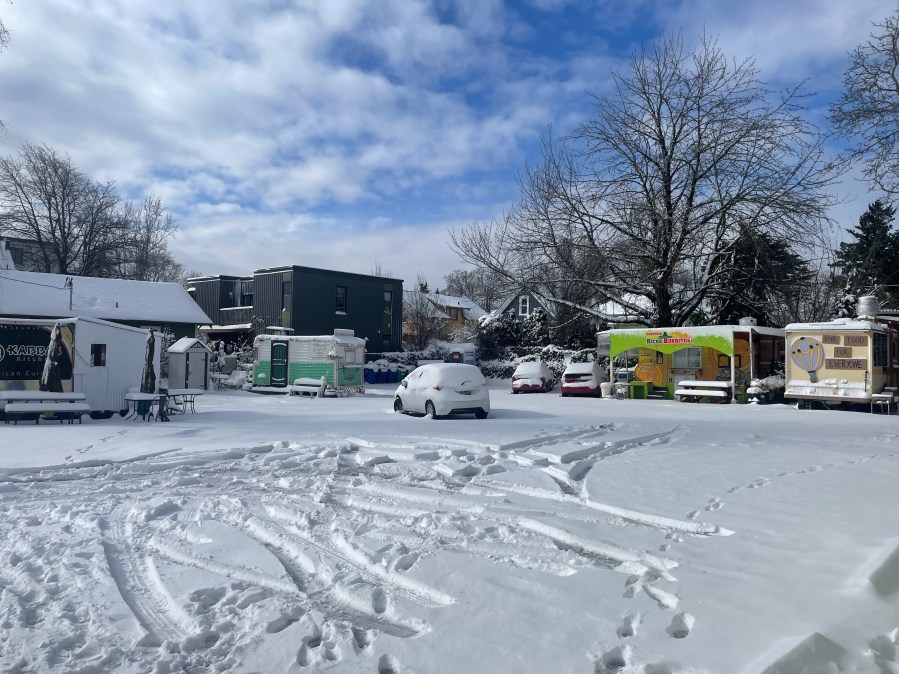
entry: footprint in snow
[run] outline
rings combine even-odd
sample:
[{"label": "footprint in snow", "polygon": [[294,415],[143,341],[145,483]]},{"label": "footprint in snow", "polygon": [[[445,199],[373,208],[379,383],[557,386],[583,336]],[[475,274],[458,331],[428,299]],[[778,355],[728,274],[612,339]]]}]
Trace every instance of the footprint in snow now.
[{"label": "footprint in snow", "polygon": [[616,674],[629,665],[632,659],[633,653],[633,647],[629,645],[618,645],[602,654],[595,662],[595,674]]},{"label": "footprint in snow", "polygon": [[386,612],[389,606],[389,597],[383,589],[379,587],[374,589],[372,593],[372,607],[376,614],[382,614]]},{"label": "footprint in snow", "polygon": [[678,639],[686,638],[690,633],[695,622],[695,618],[691,614],[681,611],[675,615],[666,631],[672,637]]},{"label": "footprint in snow", "polygon": [[720,499],[716,498],[712,498],[709,502],[705,508],[706,511],[714,511],[720,509],[724,503]]},{"label": "footprint in snow", "polygon": [[401,674],[401,669],[400,664],[396,657],[388,654],[383,654],[379,660],[377,674]]},{"label": "footprint in snow", "polygon": [[617,635],[621,638],[627,638],[635,636],[642,619],[642,617],[640,613],[626,615],[623,622],[617,630]]}]

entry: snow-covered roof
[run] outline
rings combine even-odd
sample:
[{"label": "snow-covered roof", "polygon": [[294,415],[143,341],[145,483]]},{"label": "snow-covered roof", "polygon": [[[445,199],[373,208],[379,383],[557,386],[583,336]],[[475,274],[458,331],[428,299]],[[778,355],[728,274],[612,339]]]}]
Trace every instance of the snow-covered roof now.
[{"label": "snow-covered roof", "polygon": [[333,335],[281,335],[261,334],[256,337],[255,341],[275,340],[280,341],[327,341],[331,343],[340,344],[357,347],[361,346],[365,347],[366,342],[365,338],[339,334]]},{"label": "snow-covered roof", "polygon": [[252,329],[252,323],[241,323],[243,324],[217,325],[203,325],[198,327],[197,331],[201,333],[230,332],[243,331]]},{"label": "snow-covered roof", "polygon": [[463,314],[466,319],[475,320],[488,313],[472,300],[463,296],[452,296],[436,293],[429,293],[428,298],[433,302],[441,306],[449,308],[459,308],[463,310]]},{"label": "snow-covered roof", "polygon": [[806,332],[847,331],[874,331],[881,332],[885,331],[885,327],[875,321],[853,318],[839,318],[828,322],[804,323],[793,323],[786,326],[786,330],[791,332],[802,331]]},{"label": "snow-covered roof", "polygon": [[[0,270],[0,315],[19,316],[84,316],[116,321],[168,322],[197,324],[210,323],[210,319],[180,284],[111,279],[9,270]],[[65,285],[68,278],[72,280],[71,289]]]},{"label": "snow-covered roof", "polygon": [[427,298],[431,304],[430,316],[434,318],[441,318],[449,320],[451,317],[444,311],[448,308],[460,308],[465,319],[476,320],[488,314],[482,308],[469,298],[445,295],[436,293],[423,293],[413,290],[403,291],[404,302],[414,304],[422,296]]},{"label": "snow-covered roof", "polygon": [[167,350],[170,353],[184,353],[197,346],[209,351],[209,349],[200,339],[189,337],[184,337],[173,343]]}]

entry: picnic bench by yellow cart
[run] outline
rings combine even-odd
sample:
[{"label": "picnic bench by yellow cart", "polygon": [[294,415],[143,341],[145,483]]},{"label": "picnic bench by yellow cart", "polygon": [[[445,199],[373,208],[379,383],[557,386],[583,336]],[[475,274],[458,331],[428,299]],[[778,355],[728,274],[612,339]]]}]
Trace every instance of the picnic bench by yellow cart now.
[{"label": "picnic bench by yellow cart", "polygon": [[679,382],[678,387],[674,393],[675,397],[682,402],[702,402],[704,399],[710,402],[725,403],[729,403],[732,398],[732,389],[730,381],[716,381],[684,380]]}]

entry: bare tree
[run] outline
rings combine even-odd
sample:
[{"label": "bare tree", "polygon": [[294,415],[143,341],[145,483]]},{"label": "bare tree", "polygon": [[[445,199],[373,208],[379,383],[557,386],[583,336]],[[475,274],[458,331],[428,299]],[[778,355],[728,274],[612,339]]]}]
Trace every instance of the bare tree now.
[{"label": "bare tree", "polygon": [[146,281],[180,282],[184,270],[183,266],[174,260],[167,247],[168,240],[177,232],[177,226],[172,215],[166,212],[159,197],[151,194],[139,206],[129,202],[122,209],[120,215],[128,232],[128,245],[120,248],[124,257],[118,275],[124,278]]},{"label": "bare tree", "polygon": [[392,274],[391,270],[384,264],[379,260],[375,260],[372,264],[370,268],[370,275],[380,277],[392,278]]},{"label": "bare tree", "polygon": [[119,201],[112,182],[103,184],[95,182],[76,168],[68,156],[61,156],[45,145],[24,144],[19,157],[0,158],[0,228],[7,233],[36,241],[39,250],[28,263],[42,271],[68,274],[105,276],[115,261],[114,251],[124,239],[125,229],[115,214]]},{"label": "bare tree", "polygon": [[[612,71],[613,93],[595,97],[595,115],[560,143],[548,138],[543,144],[541,165],[526,167],[519,181],[522,193],[519,205],[503,217],[452,233],[453,248],[467,261],[522,286],[541,297],[611,322],[638,322],[653,326],[681,325],[692,317],[712,293],[719,298],[741,288],[730,288],[726,260],[747,232],[762,232],[772,237],[790,240],[797,252],[819,246],[833,199],[828,193],[835,171],[824,159],[822,134],[802,117],[798,87],[774,96],[760,80],[753,60],[735,62],[726,58],[714,42],[706,39],[693,51],[686,51],[680,35],[667,35],[649,49],[635,50],[627,74]],[[614,300],[619,309],[613,313],[602,309],[605,300]]]},{"label": "bare tree", "polygon": [[[3,22],[0,18],[0,52],[9,45],[10,39],[10,35]],[[6,128],[4,122],[0,119],[0,133],[4,132]]]},{"label": "bare tree", "polygon": [[420,351],[425,349],[431,340],[439,337],[446,318],[445,313],[429,299],[427,292],[420,290],[428,285],[423,276],[419,274],[416,281],[415,290],[404,292],[403,305],[403,326],[404,339],[408,342],[407,348]]},{"label": "bare tree", "polygon": [[844,90],[838,103],[831,107],[830,119],[838,133],[855,141],[850,153],[850,159],[865,161],[864,175],[877,187],[893,197],[899,195],[899,9],[893,15],[878,23],[873,23],[874,28],[868,40],[850,53],[850,64],[843,77]]},{"label": "bare tree", "polygon": [[452,271],[444,276],[444,293],[448,295],[467,297],[476,303],[483,309],[489,312],[497,308],[509,290],[500,278],[490,270],[474,268],[470,270],[458,269]]}]

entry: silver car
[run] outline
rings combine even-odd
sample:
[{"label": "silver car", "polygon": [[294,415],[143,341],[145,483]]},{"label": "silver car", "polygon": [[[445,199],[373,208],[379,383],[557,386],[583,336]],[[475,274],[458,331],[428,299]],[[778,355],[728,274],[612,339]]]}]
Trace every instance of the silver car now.
[{"label": "silver car", "polygon": [[488,416],[490,409],[489,393],[484,376],[476,366],[466,364],[446,363],[433,363],[420,366],[407,375],[395,391],[394,410],[400,413],[418,413],[428,415],[435,419],[452,414],[472,413],[479,419],[484,419]]}]

